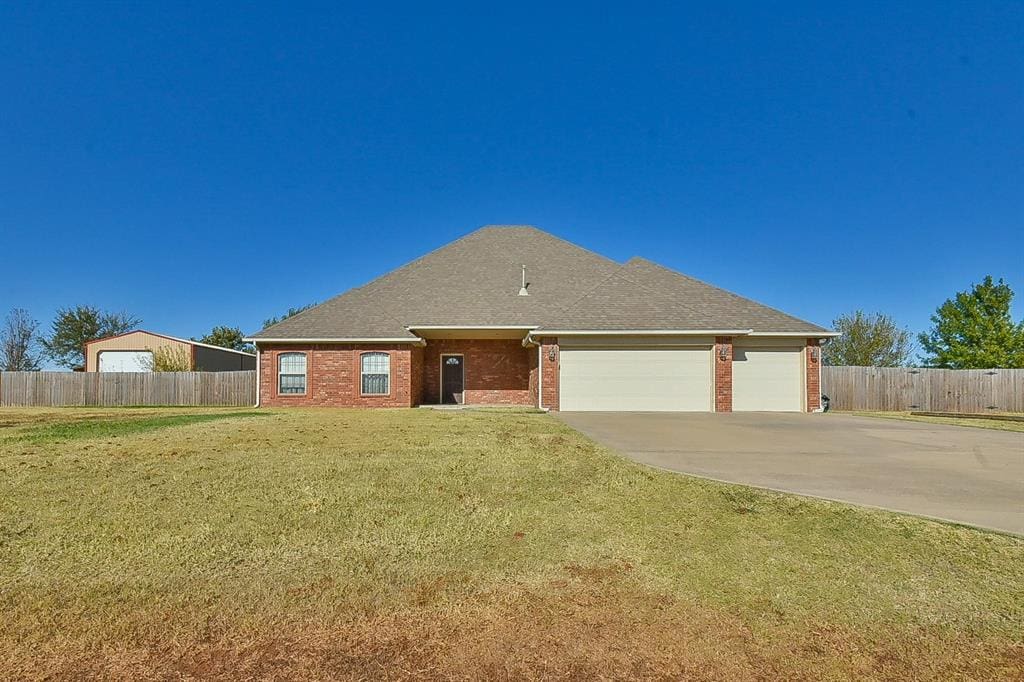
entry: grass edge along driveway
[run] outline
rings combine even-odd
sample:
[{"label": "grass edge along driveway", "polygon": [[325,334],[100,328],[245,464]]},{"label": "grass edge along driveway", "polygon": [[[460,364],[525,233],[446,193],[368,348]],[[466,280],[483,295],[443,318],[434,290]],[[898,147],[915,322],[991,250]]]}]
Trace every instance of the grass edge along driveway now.
[{"label": "grass edge along driveway", "polygon": [[[0,603],[7,623],[0,631],[0,673],[7,677],[90,675],[122,678],[277,676],[294,678],[677,677],[826,679],[1000,677],[1023,675],[1020,637],[1024,615],[1024,543],[1019,539],[887,513],[662,473],[628,462],[545,414],[491,412],[271,410],[143,430],[56,426],[63,423],[225,413],[221,411],[4,410],[0,416]],[[62,433],[59,438],[32,438],[38,428]]]},{"label": "grass edge along driveway", "polygon": [[959,417],[941,417],[918,415],[914,415],[907,411],[899,412],[867,411],[837,411],[836,414],[848,414],[854,416],[885,418],[919,422],[923,423],[940,424],[1024,433],[1024,422],[971,418],[967,416]]}]

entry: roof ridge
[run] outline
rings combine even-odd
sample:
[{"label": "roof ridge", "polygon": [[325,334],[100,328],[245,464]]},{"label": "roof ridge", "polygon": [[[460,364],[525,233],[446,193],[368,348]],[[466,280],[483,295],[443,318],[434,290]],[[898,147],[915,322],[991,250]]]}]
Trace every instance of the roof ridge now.
[{"label": "roof ridge", "polygon": [[535,225],[529,224],[489,224],[483,226],[464,236],[463,238],[468,237],[478,232],[488,229],[494,229],[498,230],[509,229],[524,229],[533,231],[553,240],[569,246],[598,258],[608,263],[621,267],[622,264],[609,257],[543,229]]},{"label": "roof ridge", "polygon": [[426,253],[391,270],[382,274],[371,280],[350,290],[352,291],[364,288],[377,283],[396,274],[425,259],[443,250],[465,241],[465,240],[486,230],[491,229],[509,227],[529,227],[536,230],[538,229],[532,226],[511,226],[483,225],[451,241],[434,248]]},{"label": "roof ridge", "polygon": [[571,246],[578,250],[583,251],[594,256],[596,256],[602,260],[622,268],[622,264],[609,257],[570,241],[559,236],[541,229],[535,226],[524,226],[532,229],[554,240]]},{"label": "roof ridge", "polygon": [[[532,231],[552,240],[566,245],[576,250],[598,258],[603,262],[614,265],[618,269],[623,268],[621,264],[608,257],[569,241],[534,225],[488,224],[477,228],[459,238],[438,247],[407,263],[381,275],[374,279],[358,287],[353,288],[339,296],[374,285],[390,277],[443,250],[456,245],[486,230],[522,229]],[[405,326],[405,323],[392,315],[394,319]]]}]

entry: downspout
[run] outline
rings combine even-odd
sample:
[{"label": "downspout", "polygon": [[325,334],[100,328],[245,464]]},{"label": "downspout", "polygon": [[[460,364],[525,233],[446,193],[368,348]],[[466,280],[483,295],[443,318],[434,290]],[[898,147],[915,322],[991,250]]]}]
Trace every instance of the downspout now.
[{"label": "downspout", "polygon": [[523,338],[522,344],[525,348],[530,344],[536,345],[538,352],[538,395],[537,406],[539,410],[547,412],[543,405],[543,344],[532,337],[533,332],[531,331]]},{"label": "downspout", "polygon": [[256,346],[256,395],[254,407],[259,408],[260,406],[260,380],[262,371],[261,370],[261,353],[257,344]]},{"label": "downspout", "polygon": [[825,394],[825,388],[822,384],[822,367],[824,359],[823,347],[825,343],[828,343],[831,339],[818,339],[818,359],[817,363],[818,379],[818,398],[819,406],[813,411],[816,413],[820,413],[824,412],[824,405],[822,401],[821,396]]},{"label": "downspout", "polygon": [[822,367],[824,356],[822,343],[819,339],[818,352],[818,360],[817,364],[818,374],[818,402],[819,404],[817,410],[821,411],[825,410],[820,396],[824,394],[824,388],[822,385]]}]

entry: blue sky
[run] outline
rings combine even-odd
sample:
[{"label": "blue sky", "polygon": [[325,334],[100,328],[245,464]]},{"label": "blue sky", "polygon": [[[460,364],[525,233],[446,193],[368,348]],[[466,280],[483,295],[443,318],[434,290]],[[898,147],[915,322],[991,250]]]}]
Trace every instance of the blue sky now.
[{"label": "blue sky", "polygon": [[47,327],[57,307],[82,303],[135,313],[154,331],[189,337],[220,323],[255,331],[266,317],[356,286],[486,223],[531,223],[616,259],[643,256],[821,324],[856,308],[889,313],[916,333],[943,299],[992,273],[1024,293],[1024,4],[932,2],[769,7],[764,3],[696,7],[679,4],[579,4],[289,4],[227,7],[204,3],[0,4],[0,231],[4,248],[0,308],[25,307]]}]

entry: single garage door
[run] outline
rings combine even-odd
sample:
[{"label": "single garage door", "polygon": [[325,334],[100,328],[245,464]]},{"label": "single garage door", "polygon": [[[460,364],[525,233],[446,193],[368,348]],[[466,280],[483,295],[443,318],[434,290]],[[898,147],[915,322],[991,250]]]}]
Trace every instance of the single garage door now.
[{"label": "single garage door", "polygon": [[712,366],[710,348],[672,349],[588,349],[563,349],[560,354],[560,409],[566,411],[710,411],[712,407]]},{"label": "single garage door", "polygon": [[99,356],[99,372],[146,372],[151,370],[152,353],[148,351],[100,351]]},{"label": "single garage door", "polygon": [[803,380],[801,348],[734,348],[733,367],[733,411],[802,411],[802,388]]}]

